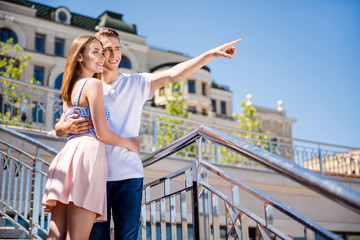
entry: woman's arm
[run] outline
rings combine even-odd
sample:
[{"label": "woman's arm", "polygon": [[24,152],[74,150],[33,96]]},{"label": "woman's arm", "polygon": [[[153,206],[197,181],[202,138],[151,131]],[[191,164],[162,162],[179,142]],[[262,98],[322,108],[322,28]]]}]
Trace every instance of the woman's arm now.
[{"label": "woman's arm", "polygon": [[69,133],[74,134],[82,134],[87,132],[92,126],[92,122],[87,118],[78,118],[78,114],[75,114],[71,115],[67,121],[65,119],[64,114],[62,114],[59,121],[55,124],[54,128],[57,136],[60,137],[66,137]]},{"label": "woman's arm", "polygon": [[138,153],[140,149],[139,142],[138,138],[131,138],[129,139],[119,136],[108,128],[107,122],[106,120],[104,103],[103,88],[101,81],[96,79],[89,79],[83,90],[83,92],[88,101],[92,118],[92,121],[95,129],[96,137],[101,141],[105,143],[121,147],[124,147],[131,151]]}]

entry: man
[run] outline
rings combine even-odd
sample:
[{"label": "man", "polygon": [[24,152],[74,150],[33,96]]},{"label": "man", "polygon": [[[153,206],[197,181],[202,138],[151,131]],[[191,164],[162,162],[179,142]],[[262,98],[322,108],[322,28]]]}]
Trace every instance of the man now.
[{"label": "man", "polygon": [[[104,98],[106,103],[109,108],[111,116],[108,122],[109,128],[122,137],[129,138],[138,136],[139,132],[142,109],[145,102],[152,98],[154,91],[171,83],[183,80],[200,69],[213,59],[219,57],[232,58],[236,53],[236,48],[233,46],[241,41],[240,39],[210,50],[190,60],[180,63],[169,69],[156,74],[146,73],[129,75],[120,73],[118,69],[121,59],[121,53],[119,35],[114,29],[104,29],[94,35],[103,43],[105,61],[102,80],[104,84]],[[125,150],[127,149],[107,145],[108,171],[107,193],[108,221],[103,223],[95,223],[91,234],[90,239],[110,239],[110,217],[112,212],[115,228],[115,239],[137,239],[139,224],[142,195],[143,178],[144,176],[142,164],[140,157],[136,153]],[[83,119],[76,119],[77,115],[67,121],[60,121],[55,127],[58,136],[65,136],[69,133],[85,133],[92,124]]]}]

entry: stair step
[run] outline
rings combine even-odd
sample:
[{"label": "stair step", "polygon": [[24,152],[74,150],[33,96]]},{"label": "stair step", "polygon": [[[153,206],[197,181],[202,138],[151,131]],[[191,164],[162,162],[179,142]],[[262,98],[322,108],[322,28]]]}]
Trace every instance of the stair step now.
[{"label": "stair step", "polygon": [[17,239],[22,238],[23,240],[24,236],[26,238],[28,237],[20,230],[14,227],[8,226],[4,226],[0,227],[0,239]]},{"label": "stair step", "polygon": [[0,216],[0,240],[15,239],[28,239],[28,236],[22,231],[14,226],[13,224],[6,220],[7,219],[3,216]]},{"label": "stair step", "polygon": [[[0,217],[0,227],[5,226],[5,218],[4,217]],[[1,235],[0,234],[0,236],[1,236]]]}]

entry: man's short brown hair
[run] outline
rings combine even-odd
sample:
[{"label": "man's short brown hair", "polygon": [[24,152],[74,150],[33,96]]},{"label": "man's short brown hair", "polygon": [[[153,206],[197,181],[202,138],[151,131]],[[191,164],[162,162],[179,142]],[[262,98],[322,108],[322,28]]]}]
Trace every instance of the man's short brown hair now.
[{"label": "man's short brown hair", "polygon": [[110,28],[106,28],[104,29],[103,29],[93,35],[97,38],[106,37],[114,37],[118,39],[120,42],[119,35],[116,30]]}]

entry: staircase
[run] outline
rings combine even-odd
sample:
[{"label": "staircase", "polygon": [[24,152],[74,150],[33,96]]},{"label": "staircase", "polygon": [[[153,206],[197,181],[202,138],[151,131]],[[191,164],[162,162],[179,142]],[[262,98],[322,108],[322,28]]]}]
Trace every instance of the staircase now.
[{"label": "staircase", "polygon": [[[141,239],[276,239],[317,239],[321,237],[325,239],[343,239],[343,235],[333,233],[316,222],[322,222],[332,229],[331,224],[311,213],[326,206],[329,212],[344,212],[346,217],[334,216],[334,224],[349,222],[349,226],[356,230],[356,226],[360,226],[360,183],[349,179],[341,183],[300,166],[293,162],[227,134],[205,126],[201,126],[166,146],[142,158],[145,171],[144,191],[141,218]],[[48,223],[51,216],[43,212],[40,203],[44,190],[48,163],[57,152],[57,150],[35,139],[6,127],[0,126],[0,154],[1,216],[6,219],[5,225],[12,224],[22,235],[32,239],[42,239],[46,237]],[[314,216],[316,221],[310,219],[280,200],[286,201],[282,195],[263,192],[274,182],[278,182],[278,188],[286,188],[285,195],[298,194],[319,202],[313,209],[303,208],[306,215]],[[231,165],[218,164],[212,146],[223,147],[249,160],[254,169],[245,169]],[[255,182],[256,178],[265,178],[264,187]],[[11,238],[0,234],[0,239]],[[300,189],[292,194],[290,189]],[[242,180],[248,178],[246,182]]]},{"label": "staircase", "polygon": [[24,232],[14,226],[11,222],[6,220],[5,217],[1,216],[0,219],[0,235],[1,239],[17,239],[21,238],[22,239],[26,239],[27,237],[25,233],[24,235]]}]

